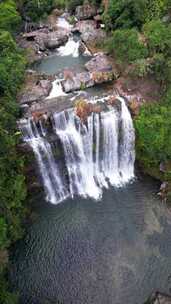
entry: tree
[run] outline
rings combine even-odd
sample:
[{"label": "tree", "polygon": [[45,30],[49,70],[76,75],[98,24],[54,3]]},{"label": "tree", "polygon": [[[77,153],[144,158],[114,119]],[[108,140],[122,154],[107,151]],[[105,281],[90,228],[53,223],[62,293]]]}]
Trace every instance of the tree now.
[{"label": "tree", "polygon": [[104,18],[107,28],[111,29],[124,28],[138,27],[139,28],[141,27],[145,20],[145,16],[146,4],[147,0],[121,0],[123,1],[117,0],[110,0],[107,12],[105,14]]},{"label": "tree", "polygon": [[125,62],[130,63],[137,59],[141,59],[146,57],[148,53],[147,49],[139,39],[139,37],[138,32],[134,29],[123,29],[121,30],[116,30],[113,34],[111,39],[110,40],[109,47],[110,51],[113,51],[116,56],[117,60]]},{"label": "tree", "polygon": [[0,29],[2,29],[13,33],[17,31],[21,22],[21,18],[18,12],[17,11],[15,2],[12,0],[7,0],[5,1],[0,3]]}]

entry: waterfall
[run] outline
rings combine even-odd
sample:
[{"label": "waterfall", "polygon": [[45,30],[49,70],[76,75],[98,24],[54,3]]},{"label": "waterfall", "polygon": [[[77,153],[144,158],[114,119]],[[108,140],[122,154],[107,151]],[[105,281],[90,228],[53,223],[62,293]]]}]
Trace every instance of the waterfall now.
[{"label": "waterfall", "polygon": [[127,182],[134,177],[134,170],[135,154],[134,145],[135,139],[135,135],[132,118],[123,98],[119,97],[118,98],[121,102],[121,134],[120,155],[120,164],[119,168],[122,179],[122,182],[125,183]]},{"label": "waterfall", "polygon": [[84,123],[78,118],[72,109],[53,114],[51,118],[51,131],[53,135],[55,143],[62,151],[66,177],[64,178],[59,161],[52,149],[53,144],[48,141],[48,132],[41,122],[37,124],[29,119],[26,123],[20,125],[23,132],[24,139],[32,148],[35,154],[39,166],[48,202],[57,203],[65,199],[69,196],[73,198],[76,194],[83,197],[91,197],[97,200],[101,198],[103,188],[108,188],[109,186],[120,187],[134,178],[134,162],[135,158],[134,145],[135,137],[132,119],[124,100],[120,97],[118,97],[121,103],[121,110],[107,106],[105,111],[98,114],[93,112]]},{"label": "waterfall", "polygon": [[44,137],[41,136],[45,134],[42,128],[42,124],[40,128],[41,132],[38,129],[35,123],[29,119],[27,123],[22,124],[21,127],[24,139],[24,141],[28,143],[32,148],[39,166],[40,171],[44,186],[46,194],[46,199],[52,203],[55,204],[64,200],[68,197],[69,194],[67,190],[58,167],[55,161],[52,151],[51,146],[48,142]]},{"label": "waterfall", "polygon": [[59,55],[62,56],[71,56],[75,58],[79,57],[79,51],[80,41],[74,41],[73,37],[70,37],[67,43],[63,46],[59,47],[58,52]]}]

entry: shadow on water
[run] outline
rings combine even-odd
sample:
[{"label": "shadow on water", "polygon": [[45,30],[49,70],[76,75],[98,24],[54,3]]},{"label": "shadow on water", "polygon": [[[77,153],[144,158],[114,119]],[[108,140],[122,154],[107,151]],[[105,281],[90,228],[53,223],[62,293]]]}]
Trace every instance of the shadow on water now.
[{"label": "shadow on water", "polygon": [[36,198],[35,209],[37,216],[36,220],[29,228],[24,240],[19,242],[11,260],[11,280],[14,290],[19,290],[22,304],[41,304],[45,303],[84,304],[124,304],[143,303],[151,292],[159,289],[164,292],[169,293],[170,283],[168,278],[171,273],[171,245],[170,232],[171,218],[168,210],[156,197],[158,185],[151,180],[143,178],[121,189],[109,189],[104,192],[102,201],[97,202],[90,199],[84,199],[78,198],[70,199],[56,206],[49,204],[41,198]]}]

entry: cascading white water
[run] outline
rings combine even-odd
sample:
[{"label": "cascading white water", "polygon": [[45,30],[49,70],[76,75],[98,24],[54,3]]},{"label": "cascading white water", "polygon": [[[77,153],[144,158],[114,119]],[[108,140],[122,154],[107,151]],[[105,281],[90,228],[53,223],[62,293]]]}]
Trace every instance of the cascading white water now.
[{"label": "cascading white water", "polygon": [[51,99],[56,97],[65,96],[67,95],[64,91],[62,87],[61,81],[62,81],[61,79],[57,79],[53,81],[52,85],[52,89],[49,95],[46,99]]},{"label": "cascading white water", "polygon": [[43,130],[41,125],[41,135],[35,123],[29,119],[27,123],[22,123],[21,127],[24,139],[24,141],[28,143],[32,148],[37,160],[39,167],[44,186],[46,194],[46,199],[52,203],[55,204],[64,200],[68,197],[69,193],[62,178],[61,174],[57,165],[54,158],[52,151],[51,146],[45,138],[41,136],[45,134]]},{"label": "cascading white water", "polygon": [[67,18],[62,17],[58,17],[57,22],[57,26],[61,28],[65,29],[69,31],[71,31],[71,30],[73,26],[65,19]]},{"label": "cascading white water", "polygon": [[130,179],[134,178],[134,172],[135,152],[134,146],[135,140],[135,133],[132,120],[131,115],[127,107],[123,98],[122,97],[118,97],[118,98],[121,102],[121,133],[120,154],[120,160],[119,169],[123,183],[127,183]]},{"label": "cascading white water", "polygon": [[59,55],[62,56],[71,56],[75,58],[79,57],[79,49],[80,41],[74,41],[73,37],[70,37],[67,43],[63,46],[59,47],[58,52]]},{"label": "cascading white water", "polygon": [[112,186],[119,186],[121,182],[120,178],[119,169],[119,163],[118,142],[118,134],[119,136],[118,127],[118,116],[114,109],[109,112],[102,113],[102,130],[103,134],[102,149],[102,170]]},{"label": "cascading white water", "polygon": [[54,113],[52,118],[53,130],[59,146],[59,141],[64,153],[64,159],[67,178],[67,187],[65,182],[58,162],[53,153],[51,146],[52,144],[48,143],[46,132],[41,123],[38,129],[35,123],[29,120],[27,124],[22,124],[22,128],[24,135],[24,140],[28,142],[32,148],[36,156],[47,195],[47,199],[53,203],[57,203],[69,196],[79,195],[85,197],[89,196],[97,200],[101,198],[103,187],[107,188],[111,185],[116,187],[121,186],[134,178],[134,162],[135,158],[134,145],[135,137],[132,119],[124,100],[120,97],[118,97],[121,103],[121,112],[112,107],[108,107],[107,111],[101,112],[100,114],[94,113],[89,116],[86,123],[81,122],[72,109],[58,113]]},{"label": "cascading white water", "polygon": [[[88,131],[85,126],[81,126],[80,121],[76,117],[73,111],[69,113],[67,120],[65,112],[62,112],[58,114],[54,114],[55,130],[61,141],[64,149],[66,165],[68,171],[70,192],[72,197],[76,194],[84,197],[89,196],[98,199],[100,195],[101,191],[97,186],[94,180],[91,168],[92,164],[91,155],[92,145],[90,148],[89,136]],[[76,127],[76,122],[80,128],[78,129]]]}]

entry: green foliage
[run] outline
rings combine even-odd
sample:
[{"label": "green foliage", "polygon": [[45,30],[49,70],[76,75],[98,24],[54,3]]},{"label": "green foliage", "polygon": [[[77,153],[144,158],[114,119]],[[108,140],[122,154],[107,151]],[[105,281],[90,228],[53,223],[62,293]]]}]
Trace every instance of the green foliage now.
[{"label": "green foliage", "polygon": [[1,281],[0,288],[0,304],[17,304],[18,302],[18,295],[15,295],[8,291],[8,285],[6,280],[5,279],[3,274],[1,274],[0,277],[0,283]]},{"label": "green foliage", "polygon": [[83,0],[66,0],[66,7],[72,12],[74,12],[75,8],[79,5],[82,5],[83,4]]},{"label": "green foliage", "polygon": [[16,121],[18,117],[18,108],[16,100],[16,96],[23,80],[26,63],[25,57],[19,48],[11,35],[17,30],[21,19],[16,10],[15,2],[7,0],[0,3],[0,148],[0,203],[0,282],[0,303],[7,304],[13,304],[17,303],[17,297],[9,292],[4,275],[4,268],[7,262],[7,248],[13,243],[21,237],[23,233],[22,224],[25,213],[25,208],[24,204],[26,193],[25,179],[23,173],[23,159],[17,151],[18,137],[16,130]]},{"label": "green foliage", "polygon": [[36,21],[42,18],[46,18],[53,8],[57,7],[58,8],[64,8],[66,4],[66,0],[38,0],[40,1],[34,0],[25,0],[24,3],[24,8],[25,14],[29,16],[33,21]]},{"label": "green foliage", "polygon": [[167,9],[169,5],[169,1],[167,0],[148,0],[146,6],[146,21],[149,21],[153,19],[157,19],[162,18],[162,17],[167,11]]},{"label": "green foliage", "polygon": [[134,29],[126,29],[124,30],[116,30],[113,34],[112,38],[110,39],[109,46],[110,51],[114,50],[113,51],[119,61],[123,61],[129,63],[133,62],[133,61],[138,59],[145,58],[146,57],[148,53],[146,48],[140,40],[139,41],[138,32]]},{"label": "green foliage", "polygon": [[7,0],[0,3],[0,29],[2,29],[11,32],[16,32],[17,28],[18,29],[21,22],[21,18],[16,9],[16,5],[14,1],[12,0]]},{"label": "green foliage", "polygon": [[165,52],[170,50],[171,48],[171,27],[164,24],[159,20],[152,20],[144,25],[144,34],[146,38],[149,50],[150,50],[152,54],[155,52]]},{"label": "green foliage", "polygon": [[171,135],[170,131],[171,127],[171,107],[166,105],[153,104],[151,105],[145,105],[141,110],[140,115],[136,118],[135,123],[136,132],[137,136],[136,148],[137,152],[137,158],[142,161],[145,167],[156,166],[162,161],[166,161],[171,159]]},{"label": "green foliage", "polygon": [[144,23],[145,19],[146,1],[142,0],[121,0],[123,1],[117,0],[110,0],[108,9],[104,16],[104,21],[108,29],[126,28],[130,28],[135,26],[140,28],[143,23]]},{"label": "green foliage", "polygon": [[152,73],[152,67],[150,62],[146,59],[142,58],[143,59],[139,59],[135,60],[132,71],[133,76],[144,77],[149,74]]},{"label": "green foliage", "polygon": [[0,217],[0,249],[4,248],[7,244],[7,225],[4,218]]}]

